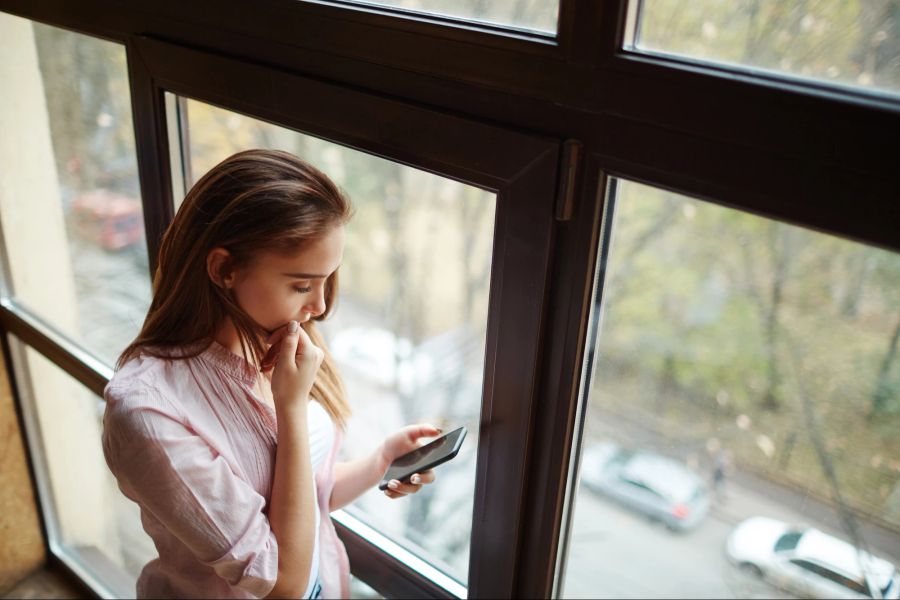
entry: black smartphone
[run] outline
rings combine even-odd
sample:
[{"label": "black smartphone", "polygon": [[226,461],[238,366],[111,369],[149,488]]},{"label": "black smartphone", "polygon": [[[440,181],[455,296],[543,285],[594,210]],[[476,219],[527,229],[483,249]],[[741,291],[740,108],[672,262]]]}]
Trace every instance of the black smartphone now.
[{"label": "black smartphone", "polygon": [[378,487],[382,490],[386,489],[389,482],[394,479],[405,482],[414,474],[423,472],[450,460],[456,456],[466,435],[466,427],[459,427],[412,451],[394,460],[388,469]]}]

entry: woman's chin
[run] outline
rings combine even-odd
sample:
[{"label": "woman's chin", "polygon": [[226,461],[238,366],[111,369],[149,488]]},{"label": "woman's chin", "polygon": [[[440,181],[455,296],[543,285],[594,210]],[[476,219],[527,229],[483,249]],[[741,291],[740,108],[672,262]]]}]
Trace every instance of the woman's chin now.
[{"label": "woman's chin", "polygon": [[[290,321],[286,321],[272,329],[264,328],[268,336],[270,336],[277,331],[283,328],[286,328],[289,322]],[[304,313],[303,316],[297,319],[298,323],[304,323],[310,320],[311,316],[309,313]]]}]

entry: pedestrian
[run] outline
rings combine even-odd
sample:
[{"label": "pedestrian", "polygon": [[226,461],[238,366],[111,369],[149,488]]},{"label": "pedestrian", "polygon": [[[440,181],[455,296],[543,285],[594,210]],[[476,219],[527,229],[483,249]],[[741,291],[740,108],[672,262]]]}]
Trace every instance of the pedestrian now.
[{"label": "pedestrian", "polygon": [[[297,157],[282,151],[250,150],[231,156],[212,168],[189,191],[161,242],[151,304],[138,337],[120,354],[114,375],[104,391],[103,452],[121,491],[140,506],[141,522],[160,555],[144,566],[137,581],[136,598],[349,597],[348,557],[328,515],[378,483],[392,461],[441,431],[427,424],[407,426],[384,440],[369,456],[348,462],[335,462],[350,411],[337,368],[315,324],[329,315],[338,294],[338,271],[343,255],[345,225],[352,215],[348,199],[326,175]],[[385,493],[392,500],[413,493],[436,478],[431,470],[414,475],[409,483],[392,481]]]},{"label": "pedestrian", "polygon": [[730,457],[728,451],[720,448],[716,453],[714,457],[712,479],[714,492],[717,498],[721,500],[725,500],[725,487],[726,475],[730,468]]}]

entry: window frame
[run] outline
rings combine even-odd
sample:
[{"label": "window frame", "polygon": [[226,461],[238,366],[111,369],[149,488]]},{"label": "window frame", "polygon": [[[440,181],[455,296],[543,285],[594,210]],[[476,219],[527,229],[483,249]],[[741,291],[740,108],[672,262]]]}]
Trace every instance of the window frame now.
[{"label": "window frame", "polygon": [[[478,595],[551,597],[567,507],[569,475],[578,471],[570,452],[581,418],[578,395],[598,276],[597,260],[608,176],[620,177],[893,250],[900,250],[900,203],[895,197],[900,185],[900,151],[889,132],[900,131],[900,102],[870,94],[687,60],[629,51],[623,47],[628,1],[591,2],[561,0],[557,40],[425,16],[324,1],[263,0],[249,13],[241,0],[204,0],[200,3],[139,0],[124,5],[114,0],[82,0],[75,10],[63,0],[5,0],[2,10],[22,17],[123,43],[127,47],[137,148],[152,274],[159,240],[173,213],[165,111],[156,64],[135,48],[164,43],[202,50],[201,54],[240,62],[249,72],[301,77],[377,101],[396,99],[404,105],[559,141],[573,139],[576,150],[562,154],[559,169],[546,169],[541,185],[556,184],[556,171],[571,173],[557,195],[569,201],[550,231],[543,296],[509,301],[515,309],[537,311],[540,349],[502,348],[502,360],[525,362],[532,351],[530,403],[505,441],[519,452],[520,476],[504,479],[507,496],[515,496],[517,542],[489,538],[496,545],[503,541],[504,575],[491,587],[474,587]],[[89,379],[92,369],[41,329],[30,330],[19,322],[21,307],[0,302],[0,321],[5,331],[22,330],[22,340]],[[390,573],[377,549],[351,544],[373,573]],[[495,501],[481,519],[505,514],[507,507]],[[411,572],[408,584],[426,591]],[[487,459],[479,452],[479,478]]]},{"label": "window frame", "polygon": [[[508,126],[581,141],[587,153],[597,153],[609,172],[717,203],[891,249],[900,249],[893,223],[900,219],[900,207],[891,194],[900,187],[900,174],[893,168],[900,156],[890,132],[900,130],[900,99],[688,60],[633,52],[623,48],[627,17],[627,0],[595,3],[561,0],[558,44],[538,43],[496,33],[437,24],[425,16],[395,16],[390,11],[353,9],[322,1],[270,0],[238,22],[228,19],[241,4],[236,0],[207,11],[209,2],[185,5],[174,0],[135,0],[126,10],[111,0],[92,0],[82,3],[77,13],[63,9],[64,0],[7,0],[4,11],[124,42],[144,34],[392,96]],[[848,197],[860,218],[848,222],[845,216]],[[746,165],[759,165],[751,174]]]}]

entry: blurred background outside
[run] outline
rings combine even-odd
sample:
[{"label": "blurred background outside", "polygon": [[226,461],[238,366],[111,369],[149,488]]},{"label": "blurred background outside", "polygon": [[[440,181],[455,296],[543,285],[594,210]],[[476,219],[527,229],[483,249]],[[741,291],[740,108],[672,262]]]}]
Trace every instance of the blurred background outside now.
[{"label": "blurred background outside", "polygon": [[[601,304],[594,300],[599,334],[586,359],[585,422],[580,475],[562,590],[572,597],[721,597],[823,595],[825,576],[796,563],[810,527],[828,536],[831,555],[814,557],[855,574],[861,563],[837,541],[865,551],[893,566],[900,563],[900,256],[892,253],[622,180],[613,180],[609,193],[611,233]],[[357,211],[348,231],[338,310],[322,328],[342,369],[355,413],[344,451],[347,456],[361,455],[401,425],[427,420],[445,428],[465,424],[470,434],[458,459],[440,468],[437,484],[402,502],[367,493],[350,511],[465,584],[467,575],[495,207],[495,194],[196,101],[168,96],[169,120],[188,128],[183,155],[189,185],[215,164],[238,150],[258,147],[286,149],[316,164],[349,193]],[[124,47],[2,14],[0,25],[19,62],[6,65],[7,104],[24,116],[0,148],[9,168],[0,173],[6,201],[0,207],[15,297],[110,365],[138,332],[151,296]],[[758,68],[894,94],[900,87],[900,2],[895,0],[647,1],[636,3],[633,49]],[[31,350],[29,367],[60,527],[67,544],[97,549],[135,577],[156,551],[141,529],[136,506],[119,494],[99,452],[101,400]],[[556,2],[472,2],[452,3],[457,16],[554,32]],[[780,530],[762,554],[797,571],[764,582],[744,555],[746,545]],[[833,595],[859,593],[852,583],[837,582]],[[440,12],[437,4],[390,2]],[[874,566],[863,574],[879,580]]]}]

